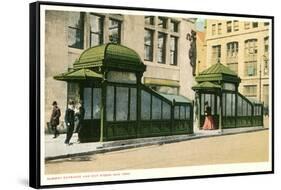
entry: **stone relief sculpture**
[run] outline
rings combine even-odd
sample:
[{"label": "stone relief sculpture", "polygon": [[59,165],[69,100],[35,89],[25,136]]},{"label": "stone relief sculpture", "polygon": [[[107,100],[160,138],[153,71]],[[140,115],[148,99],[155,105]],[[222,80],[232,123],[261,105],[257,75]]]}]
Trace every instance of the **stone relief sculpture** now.
[{"label": "stone relief sculpture", "polygon": [[196,74],[196,60],[197,56],[196,43],[196,32],[192,30],[191,29],[191,34],[187,34],[187,40],[191,41],[190,42],[189,56],[190,64],[193,68],[193,71],[192,72],[194,77]]}]

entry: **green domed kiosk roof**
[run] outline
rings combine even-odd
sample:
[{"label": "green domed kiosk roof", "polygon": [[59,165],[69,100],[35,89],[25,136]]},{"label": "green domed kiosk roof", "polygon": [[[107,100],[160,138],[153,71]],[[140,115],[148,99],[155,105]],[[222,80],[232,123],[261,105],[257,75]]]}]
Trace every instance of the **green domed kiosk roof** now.
[{"label": "green domed kiosk roof", "polygon": [[217,63],[203,71],[198,75],[202,75],[217,74],[226,74],[234,76],[237,76],[237,74],[233,71],[224,65],[220,63]]},{"label": "green domed kiosk roof", "polygon": [[133,50],[125,46],[117,44],[111,43],[107,43],[109,44],[105,44],[97,46],[92,47],[86,50],[81,54],[79,58],[74,64],[74,69],[86,68],[90,68],[103,66],[105,67],[124,70],[137,71],[145,71],[145,66],[142,61],[139,55]]},{"label": "green domed kiosk roof", "polygon": [[241,80],[237,74],[226,66],[220,63],[217,63],[215,64],[203,71],[195,78],[197,82],[205,82],[222,81],[236,83],[240,83]]}]

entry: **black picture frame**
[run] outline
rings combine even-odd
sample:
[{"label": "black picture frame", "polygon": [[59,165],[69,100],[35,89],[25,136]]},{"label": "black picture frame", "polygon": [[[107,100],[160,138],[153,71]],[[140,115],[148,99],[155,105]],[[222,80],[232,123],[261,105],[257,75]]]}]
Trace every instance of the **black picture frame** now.
[{"label": "black picture frame", "polygon": [[[51,2],[45,1],[40,1],[38,2],[30,3],[29,16],[29,27],[30,35],[29,33],[30,43],[30,66],[29,64],[30,71],[29,86],[30,84],[29,99],[30,103],[29,108],[29,119],[30,127],[29,132],[30,136],[29,141],[29,164],[30,168],[29,173],[29,185],[34,188],[45,188],[64,187],[79,186],[96,185],[126,183],[145,182],[171,180],[181,180],[198,178],[223,177],[266,174],[270,174],[274,173],[274,95],[274,16],[227,13],[207,12],[180,10],[157,9],[153,8],[129,7],[102,5],[98,5],[74,3]],[[270,95],[272,101],[270,110],[271,116],[271,123],[270,123],[272,131],[271,142],[271,167],[272,169],[268,171],[248,172],[238,173],[218,174],[191,176],[170,177],[147,179],[124,180],[116,181],[93,182],[66,184],[42,185],[41,182],[41,166],[40,166],[42,154],[40,145],[41,141],[41,127],[40,121],[41,107],[40,103],[41,97],[40,86],[41,88],[40,75],[40,68],[42,63],[40,61],[40,49],[41,45],[40,36],[40,7],[43,5],[61,6],[70,7],[97,8],[117,10],[150,11],[164,13],[196,14],[203,15],[223,16],[255,18],[262,18],[271,20],[271,54],[272,62],[271,84],[272,88]]]}]

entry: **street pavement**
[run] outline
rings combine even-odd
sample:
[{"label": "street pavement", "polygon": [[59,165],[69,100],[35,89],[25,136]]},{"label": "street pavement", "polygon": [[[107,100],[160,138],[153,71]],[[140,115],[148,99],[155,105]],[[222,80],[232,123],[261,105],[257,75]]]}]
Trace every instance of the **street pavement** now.
[{"label": "street pavement", "polygon": [[[167,144],[158,144],[129,149],[125,149],[117,151],[112,151],[101,154],[80,155],[80,156],[66,158],[47,161],[45,167],[45,174],[55,174],[74,173],[85,172],[108,171],[139,169],[161,168],[202,165],[222,164],[231,163],[263,162],[269,160],[269,130],[260,130],[254,132],[240,133],[224,135],[219,135],[207,138],[200,138]],[[72,148],[76,146],[78,144],[74,144]]]},{"label": "street pavement", "polygon": [[191,140],[203,138],[241,133],[249,132],[259,130],[265,130],[268,128],[258,127],[253,127],[249,128],[245,128],[229,129],[221,131],[219,130],[206,131],[200,130],[191,135],[179,135],[149,138],[145,138],[126,140],[107,142],[102,142],[80,143],[77,142],[78,138],[76,132],[70,141],[71,145],[64,144],[64,142],[66,135],[62,134],[54,139],[52,135],[45,135],[45,160],[48,161],[58,159],[67,158],[86,155],[116,151],[125,149],[156,145],[163,144],[172,143]]}]

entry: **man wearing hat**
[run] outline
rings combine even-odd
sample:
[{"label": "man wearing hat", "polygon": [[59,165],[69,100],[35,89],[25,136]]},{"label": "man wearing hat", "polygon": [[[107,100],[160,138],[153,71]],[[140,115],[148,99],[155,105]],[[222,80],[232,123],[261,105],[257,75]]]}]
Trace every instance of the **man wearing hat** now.
[{"label": "man wearing hat", "polygon": [[65,144],[70,144],[70,140],[73,134],[74,128],[74,123],[75,119],[74,114],[74,101],[70,101],[67,110],[66,108],[65,117],[65,121],[67,128],[67,132],[65,142]]},{"label": "man wearing hat", "polygon": [[56,101],[55,100],[52,104],[53,108],[50,121],[51,127],[54,132],[54,137],[52,138],[57,138],[55,137],[59,136],[59,130],[58,132],[57,127],[59,124],[59,120],[61,113]]}]

